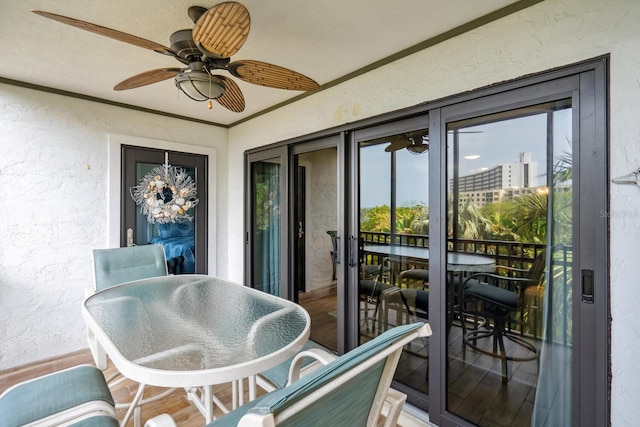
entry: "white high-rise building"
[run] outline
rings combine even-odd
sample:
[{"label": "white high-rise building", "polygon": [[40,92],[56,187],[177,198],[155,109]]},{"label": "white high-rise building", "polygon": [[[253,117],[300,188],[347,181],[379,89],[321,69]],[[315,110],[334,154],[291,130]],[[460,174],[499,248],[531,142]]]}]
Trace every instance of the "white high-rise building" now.
[{"label": "white high-rise building", "polygon": [[[535,191],[540,186],[537,163],[531,161],[531,152],[520,152],[517,162],[500,164],[490,169],[481,170],[458,178],[458,191],[460,202],[471,199],[474,204],[481,205],[490,202],[505,200]],[[450,191],[453,191],[453,180],[449,180]]]}]

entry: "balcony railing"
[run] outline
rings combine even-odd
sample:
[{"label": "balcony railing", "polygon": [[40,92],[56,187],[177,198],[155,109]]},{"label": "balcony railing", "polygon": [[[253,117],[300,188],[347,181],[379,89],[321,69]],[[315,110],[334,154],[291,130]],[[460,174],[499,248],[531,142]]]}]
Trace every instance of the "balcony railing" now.
[{"label": "balcony railing", "polygon": [[[528,301],[520,323],[521,327],[519,332],[534,337],[541,337],[543,333],[543,324],[548,325],[545,339],[571,345],[572,250],[570,245],[554,246],[551,273],[546,280],[550,280],[547,291],[550,295],[534,295],[535,301]],[[448,250],[458,252],[483,255],[495,259],[497,265],[526,270],[530,268],[538,255],[547,247],[543,244],[526,242],[503,241],[470,239],[449,239],[448,244]],[[399,234],[393,236],[389,233],[379,232],[361,231],[360,236],[362,245],[370,245],[393,244],[401,246],[424,247],[429,248],[429,235]],[[383,262],[382,257],[372,254],[367,254],[362,261],[367,265],[377,265]],[[542,308],[544,299],[548,306],[544,315]],[[547,319],[542,319],[545,314]]]}]

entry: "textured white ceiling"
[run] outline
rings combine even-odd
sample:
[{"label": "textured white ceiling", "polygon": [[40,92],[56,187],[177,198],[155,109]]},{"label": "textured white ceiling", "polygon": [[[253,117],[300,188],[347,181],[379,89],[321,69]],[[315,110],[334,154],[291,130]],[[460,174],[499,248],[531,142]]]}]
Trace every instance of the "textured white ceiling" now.
[{"label": "textured white ceiling", "polygon": [[[187,9],[194,5],[210,7],[220,2],[213,1],[195,4],[190,0],[113,0],[109,1],[87,0],[0,0],[0,44],[3,59],[0,63],[0,77],[206,121],[228,125],[301,94],[301,92],[265,88],[237,80],[246,100],[246,110],[242,113],[233,113],[214,103],[213,110],[208,110],[206,104],[193,101],[177,91],[172,79],[141,88],[117,92],[112,89],[115,84],[135,74],[162,67],[183,67],[175,59],[37,16],[30,10],[45,10],[118,30],[168,46],[170,34],[179,29],[192,28],[193,24],[187,14]],[[348,0],[243,0],[251,15],[251,28],[247,42],[231,60],[255,59],[286,67],[305,74],[324,85],[405,49],[446,32],[518,1],[514,0]]]}]

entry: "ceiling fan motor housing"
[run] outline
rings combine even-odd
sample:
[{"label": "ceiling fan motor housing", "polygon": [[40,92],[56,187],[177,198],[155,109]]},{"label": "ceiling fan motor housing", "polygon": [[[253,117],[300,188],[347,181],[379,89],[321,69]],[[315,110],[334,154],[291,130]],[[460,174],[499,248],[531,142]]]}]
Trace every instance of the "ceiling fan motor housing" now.
[{"label": "ceiling fan motor housing", "polygon": [[199,58],[203,54],[198,48],[192,38],[192,29],[185,29],[174,32],[170,37],[170,48],[175,51],[178,56],[183,59],[188,61],[193,58]]}]

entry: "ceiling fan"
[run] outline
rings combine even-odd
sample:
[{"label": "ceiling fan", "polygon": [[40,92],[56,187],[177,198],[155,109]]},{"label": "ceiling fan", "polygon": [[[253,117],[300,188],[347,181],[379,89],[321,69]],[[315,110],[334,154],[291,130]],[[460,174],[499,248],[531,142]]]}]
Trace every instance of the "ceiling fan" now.
[{"label": "ceiling fan", "polygon": [[208,9],[194,5],[188,9],[188,14],[194,23],[194,28],[176,31],[170,37],[170,47],[113,29],[53,13],[37,10],[32,11],[41,16],[97,34],[173,57],[186,66],[182,68],[163,68],[147,71],[133,76],[115,85],[115,91],[132,89],[174,78],[176,86],[191,99],[198,101],[208,101],[210,110],[212,99],[233,112],[242,112],[245,107],[244,97],[237,83],[228,77],[214,73],[218,71],[226,71],[243,81],[267,87],[292,90],[309,91],[318,89],[319,85],[309,77],[283,67],[255,60],[243,60],[231,61],[230,57],[237,53],[247,39],[250,27],[250,16],[248,10],[240,3],[231,1],[218,4]]},{"label": "ceiling fan", "polygon": [[397,135],[390,140],[390,144],[385,149],[386,152],[392,152],[406,148],[411,154],[420,154],[428,150],[429,146],[429,137],[427,129],[420,131]]},{"label": "ceiling fan", "polygon": [[[428,129],[419,131],[396,135],[386,142],[390,144],[384,148],[386,152],[394,152],[406,148],[411,154],[420,154],[426,152],[429,148],[429,138]],[[456,130],[457,133],[482,133],[482,131],[462,131]],[[453,132],[453,130],[448,130],[448,132]]]}]

